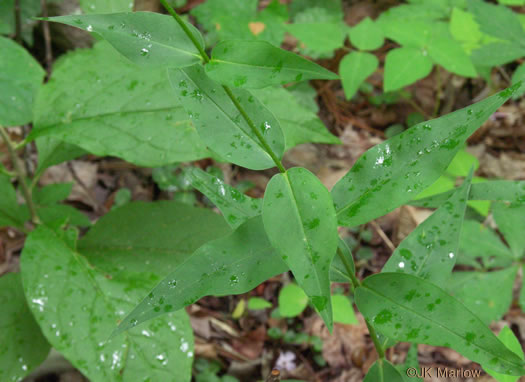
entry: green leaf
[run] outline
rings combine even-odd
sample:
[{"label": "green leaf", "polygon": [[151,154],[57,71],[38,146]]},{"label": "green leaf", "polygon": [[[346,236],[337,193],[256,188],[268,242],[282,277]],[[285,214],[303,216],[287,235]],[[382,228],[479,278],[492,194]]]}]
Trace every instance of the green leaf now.
[{"label": "green leaf", "polygon": [[[111,272],[117,272],[122,264],[126,264],[126,271],[131,271],[142,274],[144,281],[137,280],[137,282],[151,284],[151,288],[160,280],[159,273],[163,277],[173,270],[187,259],[195,250],[208,241],[228,235],[231,231],[220,216],[205,209],[193,207],[182,203],[163,201],[154,203],[134,202],[127,204],[104,215],[79,243],[80,251],[89,255],[90,261],[95,265],[111,263]],[[135,262],[130,262],[129,258],[134,258]]]},{"label": "green leaf", "polygon": [[122,12],[131,12],[133,9],[133,2],[128,0],[79,0],[80,5],[82,9],[85,13],[92,14],[100,14]]},{"label": "green leaf", "polygon": [[[123,55],[136,64],[151,67],[171,67],[180,68],[190,66],[200,62],[202,58],[197,48],[179,25],[175,22],[171,16],[150,12],[134,12],[132,13],[120,13],[89,15],[76,15],[52,17],[49,21],[61,23],[76,27],[99,35],[106,40]],[[204,41],[198,30],[190,24],[186,23],[188,28],[197,40],[201,47],[205,46]]]},{"label": "green leaf", "polygon": [[[465,140],[495,111],[519,89],[517,85],[468,107],[431,121],[419,124],[373,147],[360,157],[353,167],[335,186],[332,191],[340,224],[348,226],[355,226],[369,221],[377,217],[382,216],[408,201],[436,181],[448,166]],[[475,186],[482,188],[488,183],[482,183]],[[520,189],[522,194],[525,189]]]},{"label": "green leaf", "polygon": [[25,221],[25,217],[21,213],[21,209],[18,203],[15,189],[11,183],[10,177],[4,174],[0,173],[0,194],[3,197],[0,197],[0,227],[6,226],[21,227]]},{"label": "green leaf", "polygon": [[[525,181],[517,181],[495,180],[479,183],[473,183],[469,196],[469,200],[500,201],[521,202],[525,202]],[[433,208],[437,207],[447,200],[454,191],[453,190],[423,199],[409,202],[412,205]]]},{"label": "green leaf", "polygon": [[[505,326],[499,333],[498,337],[502,342],[508,348],[523,359],[524,359],[524,355],[523,350],[519,341],[509,327]],[[488,368],[483,367],[486,372],[493,377],[499,382],[515,382],[520,378],[515,376],[511,376],[495,372]]]},{"label": "green leaf", "polygon": [[[29,45],[33,45],[33,29],[37,23],[33,18],[41,13],[41,0],[22,0],[18,2],[20,7],[20,16],[21,34],[24,41]],[[16,33],[15,6],[16,0],[2,0],[0,3],[0,34],[13,35]]]},{"label": "green leaf", "polygon": [[[178,100],[186,110],[193,122],[202,140],[214,151],[229,161],[241,166],[255,170],[267,169],[275,166],[274,162],[246,121],[235,106],[224,88],[207,77],[202,67],[196,65],[190,68],[180,69],[169,69],[169,75],[172,86]],[[272,113],[247,91],[241,89],[237,89],[232,91],[237,101],[243,108],[270,147],[279,158],[284,153],[284,138],[279,123]]]},{"label": "green leaf", "polygon": [[457,190],[454,195],[422,223],[417,226],[398,246],[385,265],[382,272],[398,272],[411,274],[430,281],[439,286],[444,286],[449,278],[456,261],[459,245],[461,229],[467,204],[467,198],[471,182],[471,174]]},{"label": "green leaf", "polygon": [[86,154],[86,151],[79,147],[48,136],[43,136],[35,140],[38,154],[38,165],[35,173],[35,177],[39,177],[43,172],[43,171],[52,166],[67,161],[71,160]]},{"label": "green leaf", "polygon": [[[512,84],[516,84],[520,81],[525,80],[525,63],[522,63],[514,72],[512,76]],[[525,94],[525,89],[521,89],[523,90],[521,92],[517,92],[513,97],[515,99],[519,98]]]},{"label": "green leaf", "polygon": [[489,272],[454,272],[446,288],[452,295],[460,301],[483,322],[488,325],[494,321],[500,320],[508,310],[511,304],[513,287],[517,272],[517,266],[499,271]]},{"label": "green leaf", "polygon": [[4,381],[20,381],[36,367],[45,360],[49,352],[50,347],[33,317],[27,305],[23,291],[20,274],[10,273],[0,277],[0,303],[2,310],[0,317],[0,341],[2,345],[0,349],[0,379]]},{"label": "green leaf", "polygon": [[[464,220],[463,227],[460,239],[459,254],[458,263],[464,263],[471,264],[476,258],[482,258],[484,265],[502,265],[509,266],[513,259],[513,255],[509,249],[503,244],[496,233],[489,228],[484,226],[478,222],[473,220]],[[474,261],[474,264],[478,263]]]},{"label": "green leaf", "polygon": [[420,372],[420,367],[418,359],[418,347],[417,343],[412,343],[408,351],[403,365],[396,366],[402,375],[405,382],[423,382],[423,379],[416,376],[408,375],[411,374],[406,371],[410,369],[414,369]]},{"label": "green leaf", "polygon": [[478,49],[474,50],[471,57],[474,64],[482,66],[497,66],[506,64],[524,56],[525,54],[525,48],[512,44],[504,42],[495,42],[483,45]]},{"label": "green leaf", "polygon": [[193,168],[186,173],[192,186],[208,197],[221,211],[225,219],[231,228],[235,229],[242,224],[251,218],[261,214],[262,200],[248,197],[236,189],[225,183],[220,179],[197,168]]},{"label": "green leaf", "polygon": [[213,48],[211,61],[205,67],[207,75],[213,80],[222,84],[235,87],[252,88],[256,89],[274,85],[282,85],[287,83],[305,81],[313,79],[339,79],[336,74],[320,66],[293,53],[276,47],[266,41],[249,41],[232,40],[221,42]]},{"label": "green leaf", "polygon": [[456,155],[451,162],[447,169],[447,173],[453,176],[459,177],[463,177],[467,176],[472,167],[476,171],[479,167],[479,160],[473,155],[464,150],[460,150]]},{"label": "green leaf", "polygon": [[[51,79],[39,92],[35,108],[35,126],[29,139],[46,136],[80,147],[85,150],[101,156],[108,155],[120,157],[138,165],[155,167],[179,161],[191,161],[209,156],[183,108],[176,103],[164,71],[137,67],[121,56],[105,42],[100,42],[93,49],[79,50],[67,55],[57,62]],[[50,163],[57,163],[56,157]],[[72,157],[66,154],[67,159]]]},{"label": "green leaf", "polygon": [[373,21],[368,17],[366,17],[355,26],[350,29],[349,34],[350,42],[356,47],[361,50],[374,50],[382,46],[384,41],[383,33],[380,27]]},{"label": "green leaf", "polygon": [[304,289],[306,293],[330,330],[332,326],[332,310],[330,298],[330,289],[329,268],[338,246],[337,223],[332,200],[328,191],[315,175],[303,168],[292,168],[285,173],[275,175],[270,181],[265,192],[263,204],[263,215],[264,226],[270,241],[290,268],[300,286]]},{"label": "green leaf", "polygon": [[344,41],[345,35],[343,25],[339,23],[325,22],[313,22],[294,22],[296,23],[286,25],[286,30],[300,41],[301,46],[302,46],[319,53],[331,53],[342,46]]},{"label": "green leaf", "polygon": [[[347,283],[351,283],[352,281],[351,277],[349,276],[345,265],[341,259],[341,257],[337,254],[332,261],[330,272],[330,278],[332,282]],[[347,244],[343,239],[339,238],[338,244],[338,248],[342,253],[353,273],[355,273],[355,266],[353,257],[351,252]]]},{"label": "green leaf", "polygon": [[331,298],[333,309],[333,318],[334,322],[339,323],[350,325],[359,323],[355,315],[353,305],[350,300],[346,296],[342,295],[333,295]]},{"label": "green leaf", "polygon": [[369,370],[363,382],[403,382],[403,378],[400,372],[389,361],[382,359],[376,361]]},{"label": "green leaf", "polygon": [[251,297],[248,301],[248,309],[253,310],[263,310],[269,308],[271,308],[273,305],[265,299],[257,297]]},{"label": "green leaf", "polygon": [[445,192],[449,190],[454,190],[455,182],[453,178],[448,175],[443,175],[436,180],[431,186],[427,188],[416,196],[415,199],[416,200],[429,197]]},{"label": "green leaf", "polygon": [[164,378],[168,374],[181,381],[190,381],[193,350],[191,325],[185,312],[179,312],[153,321],[147,328],[133,330],[120,337],[108,338],[126,310],[136,303],[138,293],[146,293],[151,282],[138,272],[125,274],[128,264],[136,261],[131,257],[124,263],[120,263],[122,271],[113,272],[107,269],[107,264],[99,264],[96,271],[88,260],[69,246],[71,239],[64,241],[63,235],[70,237],[71,231],[60,235],[42,225],[32,232],[26,241],[21,260],[22,277],[25,294],[32,312],[49,342],[89,379],[96,381],[133,381],[151,378],[158,380]]},{"label": "green leaf", "polygon": [[119,327],[118,332],[122,332],[138,324],[170,311],[175,311],[193,303],[202,297],[208,295],[214,295],[219,296],[245,293],[269,278],[287,271],[288,267],[284,264],[267,239],[261,218],[257,217],[248,221],[239,227],[231,235],[206,243],[189,256],[185,257],[183,262],[179,263],[174,270],[153,289],[149,296],[144,299],[122,322]]},{"label": "green leaf", "polygon": [[449,37],[445,38],[433,39],[428,45],[428,54],[435,62],[443,67],[450,72],[466,77],[477,77],[477,72],[471,60],[459,43]]},{"label": "green leaf", "polygon": [[316,116],[319,111],[319,106],[316,101],[317,95],[317,91],[307,82],[300,82],[287,87],[286,90],[293,95],[296,101],[300,105],[306,108],[307,110],[316,114]]},{"label": "green leaf", "polygon": [[481,40],[482,34],[480,30],[479,25],[475,22],[473,14],[462,10],[462,9],[455,7],[452,11],[450,22],[450,31],[455,40],[459,41],[466,45],[470,46],[474,46]]},{"label": "green leaf", "polygon": [[7,126],[17,126],[26,124],[32,121],[32,115],[33,101],[43,80],[45,73],[36,60],[22,47],[12,40],[0,36],[0,50],[2,54],[0,57],[0,87],[2,90],[0,93],[0,125]]},{"label": "green leaf", "polygon": [[452,348],[471,360],[489,366],[495,370],[513,375],[525,375],[524,362],[501,343],[488,327],[462,304],[443,290],[427,281],[412,275],[397,273],[381,273],[369,277],[363,281],[363,286],[356,289],[356,304],[361,312],[379,331],[396,340],[413,342]]},{"label": "green leaf", "polygon": [[[88,217],[75,208],[69,205],[55,204],[56,205],[41,206],[37,207],[37,213],[42,222],[53,227],[54,223],[58,223],[58,227],[62,226],[65,223],[76,226],[87,227],[91,225],[91,223]],[[29,210],[26,215],[29,217]]]},{"label": "green leaf", "polygon": [[339,144],[340,140],[329,132],[324,124],[319,118],[316,112],[308,109],[304,106],[288,91],[282,88],[275,88],[271,88],[259,89],[252,92],[275,116],[278,119],[285,138],[285,151],[300,144],[313,142],[318,143],[335,144]]},{"label": "green leaf", "polygon": [[480,26],[481,31],[487,34],[512,43],[525,47],[524,38],[525,40],[525,32],[516,14],[510,9],[506,7],[494,5],[480,0],[468,0],[468,8],[471,13],[473,13],[477,22]]},{"label": "green leaf", "polygon": [[509,205],[505,203],[500,202],[493,204],[493,215],[499,230],[503,235],[505,239],[512,251],[516,259],[523,257],[525,250],[525,236],[522,229],[524,225],[525,209],[525,203],[517,203]]},{"label": "green leaf", "polygon": [[417,81],[427,76],[431,72],[433,65],[432,60],[420,49],[409,47],[401,47],[389,51],[386,57],[385,66],[384,91],[387,92],[400,89]]},{"label": "green leaf", "polygon": [[56,183],[54,184],[50,184],[41,188],[35,189],[32,196],[35,203],[43,205],[46,205],[58,202],[67,199],[71,192],[72,191],[73,183]]},{"label": "green leaf", "polygon": [[308,305],[308,297],[303,290],[303,289],[296,284],[290,283],[285,286],[280,290],[278,298],[279,304],[279,312],[282,317],[295,317],[301,314]]},{"label": "green leaf", "polygon": [[362,82],[368,78],[379,66],[379,62],[376,56],[370,53],[354,51],[344,57],[340,62],[339,71],[346,98],[351,99],[357,92]]}]

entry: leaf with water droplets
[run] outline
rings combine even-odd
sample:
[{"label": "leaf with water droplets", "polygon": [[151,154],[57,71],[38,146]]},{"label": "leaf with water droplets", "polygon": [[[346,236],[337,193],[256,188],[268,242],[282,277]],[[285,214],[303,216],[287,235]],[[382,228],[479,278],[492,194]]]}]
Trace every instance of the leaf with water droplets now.
[{"label": "leaf with water droplets", "polygon": [[2,53],[0,56],[0,125],[7,126],[17,126],[26,124],[32,121],[32,115],[33,101],[44,78],[45,72],[34,58],[22,47],[15,42],[9,39],[0,36],[0,50]]},{"label": "leaf with water droplets", "polygon": [[434,346],[444,346],[455,350],[473,361],[489,366],[494,370],[513,375],[525,375],[524,362],[504,345],[481,320],[459,301],[440,288],[427,281],[412,275],[400,273],[380,273],[366,278],[361,287],[356,289],[356,304],[363,315],[381,332],[394,340],[428,344]]},{"label": "leaf with water droplets", "polygon": [[46,358],[49,352],[50,346],[33,317],[27,305],[19,273],[10,273],[0,277],[0,305],[2,309],[0,316],[0,356],[0,381],[19,381],[28,374]]},{"label": "leaf with water droplets", "polygon": [[205,241],[229,231],[219,217],[208,211],[170,202],[156,203],[131,203],[109,212],[79,244],[79,250],[73,249],[65,239],[71,232],[56,233],[43,226],[31,233],[24,248],[21,265],[24,288],[31,309],[49,342],[86,376],[92,380],[115,381],[133,381],[149,378],[161,380],[168,374],[181,381],[190,381],[194,339],[185,311],[171,313],[152,321],[149,325],[134,329],[125,334],[108,340],[109,336],[123,317],[161,278],[165,277],[172,265],[183,260],[186,255]]},{"label": "leaf with water droplets", "polygon": [[[106,40],[123,55],[136,64],[151,67],[175,67],[180,68],[193,65],[201,61],[202,59],[198,50],[180,26],[175,22],[171,16],[150,12],[121,13],[88,15],[75,15],[52,17],[47,20],[65,24],[98,34]],[[205,46],[202,35],[193,25],[185,23],[202,48]]]},{"label": "leaf with water droplets", "polygon": [[118,332],[125,331],[139,324],[171,311],[175,311],[193,303],[202,297],[209,295],[219,296],[245,293],[269,278],[281,273],[285,272],[289,269],[272,247],[265,234],[261,217],[255,217],[240,226],[231,235],[206,243],[189,256],[181,263],[156,286],[147,297],[134,308],[120,324]]},{"label": "leaf with water droplets", "polygon": [[[193,122],[202,140],[215,152],[225,159],[240,166],[255,170],[267,169],[275,166],[274,162],[256,133],[254,133],[223,87],[209,78],[202,67],[198,65],[183,69],[169,69],[168,71],[173,90],[179,102],[186,110]],[[282,157],[284,150],[284,137],[278,121],[269,110],[248,92],[242,89],[236,89],[232,91],[234,98],[242,107],[268,145],[278,157]]]},{"label": "leaf with water droplets", "polygon": [[402,374],[388,361],[384,359],[382,359],[374,362],[364,378],[363,382],[404,382]]},{"label": "leaf with water droplets", "polygon": [[501,319],[504,314],[508,311],[513,299],[513,288],[518,268],[516,267],[511,267],[503,270],[488,272],[468,271],[454,272],[451,279],[448,282],[445,288],[453,296],[463,303],[469,310],[475,314],[487,325],[493,322]]},{"label": "leaf with water droplets", "polygon": [[[519,83],[503,91],[468,107],[430,121],[418,124],[402,133],[393,137],[382,143],[371,148],[360,157],[349,172],[335,185],[332,191],[340,224],[347,226],[357,226],[389,212],[410,200],[437,180],[446,169],[467,138],[506,101],[521,87]],[[487,183],[482,183],[475,186],[482,188]]]},{"label": "leaf with water droplets", "polygon": [[[469,196],[469,200],[496,201],[507,201],[513,203],[521,203],[525,202],[525,181],[490,180],[486,182],[472,184]],[[454,190],[445,192],[422,199],[410,201],[410,204],[416,206],[432,208],[436,208],[449,199],[454,192]]]},{"label": "leaf with water droplets", "polygon": [[235,87],[252,88],[261,88],[273,85],[282,85],[287,83],[305,81],[313,79],[338,79],[336,74],[294,53],[276,47],[266,41],[247,41],[232,40],[219,42],[213,50],[211,61],[205,66],[208,76],[219,83]]},{"label": "leaf with water droplets", "polygon": [[108,155],[120,157],[135,164],[154,167],[181,161],[189,161],[203,158],[209,155],[182,107],[176,102],[164,71],[138,67],[121,56],[105,42],[100,42],[92,49],[78,50],[62,57],[56,64],[50,81],[40,89],[35,106],[35,120],[30,139],[46,136],[80,147],[89,152],[102,156]]},{"label": "leaf with water droplets", "polygon": [[275,175],[270,181],[265,192],[263,204],[263,217],[264,225],[270,241],[290,268],[298,283],[305,291],[330,330],[333,326],[332,309],[330,297],[330,266],[338,245],[337,224],[332,200],[328,191],[315,175],[303,168],[292,168],[285,173]]},{"label": "leaf with water droplets", "polygon": [[83,11],[88,14],[96,14],[113,13],[131,11],[133,10],[133,1],[129,0],[79,0],[79,3]]},{"label": "leaf with water droplets", "polygon": [[449,278],[456,262],[459,245],[461,231],[467,204],[467,197],[471,184],[472,173],[471,173],[450,199],[446,202],[428,218],[414,229],[398,246],[383,268],[382,272],[398,272],[412,274],[431,281],[435,284],[443,287]]},{"label": "leaf with water droplets", "polygon": [[235,188],[227,184],[222,180],[212,175],[197,168],[192,168],[187,174],[192,186],[208,197],[219,209],[222,213],[227,223],[234,229],[248,220],[253,217],[261,214],[262,199],[250,198]]}]

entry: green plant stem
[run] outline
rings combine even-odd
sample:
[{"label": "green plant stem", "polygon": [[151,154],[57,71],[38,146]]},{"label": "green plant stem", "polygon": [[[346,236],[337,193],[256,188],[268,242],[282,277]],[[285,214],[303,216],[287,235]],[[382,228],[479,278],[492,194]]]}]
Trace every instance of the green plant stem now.
[{"label": "green plant stem", "polygon": [[[244,109],[237,100],[229,87],[222,85],[223,88],[248,125],[259,141],[261,145],[270,156],[281,173],[285,173],[286,170],[278,157],[273,151]],[[166,0],[160,0],[161,3],[167,11],[168,11],[190,39],[199,52],[205,64],[210,62],[210,58],[186,24],[173,8],[168,4]]]},{"label": "green plant stem", "polygon": [[[344,266],[346,271],[352,282],[354,289],[358,288],[362,285],[360,281],[356,276],[352,270],[352,268],[350,264],[340,249],[338,247],[337,253],[341,260]],[[375,347],[379,357],[381,360],[385,358],[385,353],[383,348],[379,341],[379,339],[375,329],[369,321],[365,319],[365,322],[369,331],[370,336]]]},{"label": "green plant stem", "polygon": [[24,171],[19,162],[16,153],[15,147],[13,143],[10,139],[8,134],[4,127],[0,126],[0,134],[4,140],[7,146],[10,157],[17,177],[25,200],[28,207],[31,215],[31,219],[34,224],[39,224],[40,222],[36,210],[36,208],[33,202],[31,192],[25,180]]}]

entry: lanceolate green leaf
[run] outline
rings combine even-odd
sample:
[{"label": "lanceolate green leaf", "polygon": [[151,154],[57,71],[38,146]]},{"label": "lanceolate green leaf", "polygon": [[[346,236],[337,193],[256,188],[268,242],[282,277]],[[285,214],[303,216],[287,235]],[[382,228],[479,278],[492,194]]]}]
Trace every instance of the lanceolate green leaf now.
[{"label": "lanceolate green leaf", "polygon": [[337,75],[320,66],[293,53],[276,47],[266,41],[251,41],[232,40],[221,42],[213,49],[211,61],[205,66],[206,72],[210,78],[219,83],[236,87],[253,88],[261,88],[273,85],[280,85],[292,82],[306,81],[312,79],[338,79]]},{"label": "lanceolate green leaf", "polygon": [[[341,258],[339,254],[334,256],[332,261],[330,274],[330,278],[332,282],[340,282],[351,283],[352,281],[351,277],[348,274],[345,264]],[[346,260],[346,262],[350,267],[352,272],[355,273],[355,266],[353,257],[351,252],[347,244],[343,239],[339,238],[338,245],[338,250],[340,250]]]},{"label": "lanceolate green leaf", "polygon": [[[502,341],[505,346],[518,355],[521,359],[525,359],[524,355],[523,350],[519,341],[516,337],[511,329],[507,325],[499,332],[498,338]],[[506,375],[493,371],[483,365],[485,371],[499,382],[516,382],[520,377]]]},{"label": "lanceolate green leaf", "polygon": [[342,46],[345,38],[344,29],[343,25],[335,22],[296,22],[292,24],[287,24],[286,28],[288,32],[300,40],[300,46],[307,48],[315,52],[322,53],[331,53]]},{"label": "lanceolate green leaf", "polygon": [[[159,381],[169,375],[179,381],[189,381],[191,377],[192,351],[192,332],[186,312],[177,312],[151,322],[150,326],[130,331],[125,335],[108,339],[112,331],[121,319],[123,314],[137,302],[137,294],[146,293],[152,282],[139,273],[106,271],[104,264],[96,269],[85,258],[71,247],[71,231],[58,234],[41,225],[27,239],[21,259],[22,276],[25,294],[32,312],[49,342],[91,381],[133,381],[151,378]],[[126,270],[126,265],[134,259],[129,257],[125,263],[119,263]]]},{"label": "lanceolate green leaf", "polygon": [[[201,57],[198,50],[180,26],[175,22],[171,16],[150,12],[121,13],[88,15],[76,15],[52,17],[50,21],[62,23],[96,33],[106,40],[125,57],[139,65],[158,67],[175,67],[180,68],[193,65],[201,61]],[[204,41],[198,30],[187,22],[188,27],[201,46],[204,47]]]},{"label": "lanceolate green leaf", "polygon": [[22,47],[15,42],[9,39],[0,36],[0,70],[0,125],[7,126],[16,126],[28,123],[32,120],[32,113],[33,101],[43,80],[45,73],[36,60]]},{"label": "lanceolate green leaf", "polygon": [[410,47],[400,47],[392,50],[388,52],[385,63],[384,86],[384,91],[387,92],[397,90],[427,76],[431,72],[433,65],[432,60],[426,55],[422,49]]},{"label": "lanceolate green leaf", "polygon": [[265,192],[263,207],[263,219],[266,232],[270,241],[279,252],[284,260],[289,266],[297,281],[303,288],[327,325],[331,330],[333,323],[330,296],[330,282],[329,277],[330,265],[335,254],[338,242],[337,229],[337,223],[332,201],[329,193],[316,176],[303,168],[292,168],[285,173],[275,175],[270,181]]},{"label": "lanceolate green leaf", "polygon": [[396,249],[383,268],[382,272],[395,272],[408,273],[431,281],[437,285],[443,286],[449,278],[456,261],[459,245],[461,229],[467,204],[467,196],[469,191],[471,179],[471,174],[452,197],[407,236]]},{"label": "lanceolate green leaf", "polygon": [[493,204],[493,215],[499,230],[504,236],[516,259],[523,257],[525,249],[525,235],[523,235],[523,228],[525,225],[525,203],[520,203],[508,204],[501,202]]},{"label": "lanceolate green leaf", "polygon": [[[460,148],[462,143],[495,111],[518,90],[520,85],[518,84],[510,88],[473,105],[434,120],[418,124],[402,133],[372,148],[360,157],[353,167],[335,186],[332,191],[340,224],[348,226],[355,226],[384,215],[400,205],[407,202],[438,179]],[[488,182],[475,185],[485,187]]]},{"label": "lanceolate green leaf", "polygon": [[205,244],[198,249],[181,263],[163,280],[150,293],[121,323],[118,330],[123,331],[143,322],[171,311],[175,311],[195,302],[202,297],[209,295],[228,295],[245,293],[267,279],[288,270],[286,265],[277,254],[266,237],[261,217],[256,217],[246,222],[230,235]]},{"label": "lanceolate green leaf", "polygon": [[2,309],[0,316],[0,380],[5,381],[20,381],[46,358],[50,348],[49,344],[42,334],[29,309],[26,302],[19,274],[11,273],[0,277],[0,305]]},{"label": "lanceolate green leaf", "polygon": [[397,273],[382,273],[368,277],[356,291],[356,302],[359,309],[368,320],[380,331],[392,339],[452,348],[472,360],[488,366],[497,371],[513,375],[525,375],[524,362],[519,357],[505,347],[485,324],[457,300],[441,289],[427,281],[412,275]]},{"label": "lanceolate green leaf", "polygon": [[67,55],[56,64],[51,81],[41,88],[35,107],[35,126],[29,138],[49,136],[80,147],[94,154],[116,156],[139,165],[148,166],[159,166],[179,161],[195,160],[209,155],[199,138],[187,115],[174,99],[166,75],[163,71],[139,68],[122,57],[105,43],[98,43],[93,49],[76,51]]},{"label": "lanceolate green leaf", "polygon": [[363,382],[403,382],[403,376],[391,363],[384,359],[376,361],[369,370]]},{"label": "lanceolate green leaf", "polygon": [[[214,151],[226,159],[238,165],[255,170],[267,169],[275,166],[273,160],[232,101],[223,87],[209,79],[200,65],[182,69],[169,69],[169,75],[175,95],[179,102],[186,110],[193,122],[202,140]],[[269,110],[247,91],[237,88],[233,93],[237,101],[243,108],[270,147],[279,158],[284,153],[284,137],[277,120]]]},{"label": "lanceolate green leaf", "polygon": [[187,172],[192,186],[208,197],[221,211],[229,225],[234,229],[248,220],[253,217],[261,214],[262,199],[251,198],[245,195],[238,190],[216,177],[197,168],[193,168]]},{"label": "lanceolate green leaf", "polygon": [[[469,200],[487,200],[498,201],[521,202],[525,202],[525,181],[494,180],[481,183],[476,183],[472,184],[469,196]],[[437,207],[446,201],[455,192],[452,190],[440,194],[419,200],[415,200],[410,202],[411,205],[433,208]]]},{"label": "lanceolate green leaf", "polygon": [[297,98],[289,91],[281,87],[273,87],[269,88],[253,90],[252,92],[275,116],[279,120],[285,139],[286,150],[303,143],[313,142],[318,143],[337,144],[341,142],[336,136],[332,135],[314,111],[301,104]]},{"label": "lanceolate green leaf", "polygon": [[468,309],[476,315],[487,325],[502,318],[503,314],[507,312],[512,302],[513,287],[517,272],[517,267],[511,267],[500,271],[486,272],[466,271],[458,272],[454,272],[445,289],[453,296],[463,303]]},{"label": "lanceolate green leaf", "polygon": [[85,13],[91,14],[112,13],[119,12],[132,11],[133,7],[133,2],[126,0],[80,0],[79,2],[81,7]]},{"label": "lanceolate green leaf", "polygon": [[370,53],[364,52],[351,52],[342,59],[340,63],[339,70],[346,98],[350,99],[355,95],[363,81],[367,79],[376,70],[379,65],[379,62],[376,56]]}]

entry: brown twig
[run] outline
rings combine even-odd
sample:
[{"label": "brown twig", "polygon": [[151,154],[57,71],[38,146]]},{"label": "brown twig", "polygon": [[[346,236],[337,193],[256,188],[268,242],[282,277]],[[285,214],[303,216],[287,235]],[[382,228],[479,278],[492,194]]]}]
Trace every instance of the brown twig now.
[{"label": "brown twig", "polygon": [[389,248],[392,252],[394,252],[396,248],[392,242],[388,237],[383,230],[375,220],[374,220],[370,222],[370,223],[384,242]]},{"label": "brown twig", "polygon": [[280,382],[281,380],[280,371],[276,369],[275,369],[273,370],[272,370],[268,377],[267,376],[266,382]]},{"label": "brown twig", "polygon": [[[45,48],[45,55],[46,69],[49,76],[52,68],[52,63],[53,59],[52,50],[50,30],[48,21],[43,20],[42,22],[42,26]],[[48,18],[47,0],[41,0],[42,15],[44,18]]]}]

